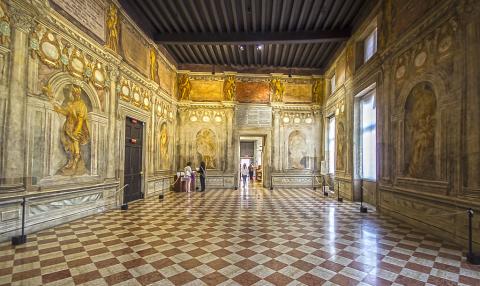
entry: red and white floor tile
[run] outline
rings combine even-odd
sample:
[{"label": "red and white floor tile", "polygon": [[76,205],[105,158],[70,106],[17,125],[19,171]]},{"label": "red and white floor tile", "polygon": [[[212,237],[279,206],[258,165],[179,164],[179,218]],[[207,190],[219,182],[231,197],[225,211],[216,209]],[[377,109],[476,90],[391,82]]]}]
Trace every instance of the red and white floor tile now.
[{"label": "red and white floor tile", "polygon": [[168,193],[163,201],[153,198],[131,204],[128,211],[117,210],[89,217],[28,236],[28,244],[14,247],[7,243],[0,244],[0,285],[273,285],[480,285],[480,268],[467,264],[459,247],[431,236],[393,219],[371,212],[367,214],[359,213],[357,204],[347,202],[339,203],[308,189],[277,190],[255,189],[247,192],[243,190],[210,190],[205,193]]}]

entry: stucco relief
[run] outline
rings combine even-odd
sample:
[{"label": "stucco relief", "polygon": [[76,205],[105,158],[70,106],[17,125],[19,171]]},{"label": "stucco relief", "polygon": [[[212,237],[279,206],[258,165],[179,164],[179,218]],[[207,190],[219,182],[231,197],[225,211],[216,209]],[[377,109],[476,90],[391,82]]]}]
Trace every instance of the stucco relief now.
[{"label": "stucco relief", "polygon": [[289,167],[293,169],[306,169],[307,159],[306,157],[307,153],[307,146],[305,137],[303,133],[297,130],[290,132],[288,141],[288,145]]},{"label": "stucco relief", "polygon": [[217,160],[216,156],[217,152],[217,142],[215,133],[210,129],[204,128],[199,131],[196,136],[196,149],[199,156],[200,161],[204,161],[206,165],[207,169],[217,169]]},{"label": "stucco relief", "polygon": [[423,82],[414,86],[407,98],[405,105],[405,118],[404,141],[405,147],[404,151],[405,169],[405,174],[410,177],[426,179],[435,179],[435,156],[434,152],[435,148],[436,107],[436,97],[432,85],[427,82]]}]

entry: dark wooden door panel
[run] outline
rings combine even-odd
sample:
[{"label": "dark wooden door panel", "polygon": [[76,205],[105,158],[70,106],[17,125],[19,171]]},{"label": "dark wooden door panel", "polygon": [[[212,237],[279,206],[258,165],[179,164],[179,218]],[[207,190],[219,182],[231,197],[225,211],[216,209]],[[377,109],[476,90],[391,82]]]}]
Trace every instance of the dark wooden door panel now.
[{"label": "dark wooden door panel", "polygon": [[129,185],[125,188],[124,197],[124,201],[129,202],[143,198],[143,195],[141,191],[142,169],[143,123],[127,117],[125,129],[125,155],[124,178],[124,182]]}]

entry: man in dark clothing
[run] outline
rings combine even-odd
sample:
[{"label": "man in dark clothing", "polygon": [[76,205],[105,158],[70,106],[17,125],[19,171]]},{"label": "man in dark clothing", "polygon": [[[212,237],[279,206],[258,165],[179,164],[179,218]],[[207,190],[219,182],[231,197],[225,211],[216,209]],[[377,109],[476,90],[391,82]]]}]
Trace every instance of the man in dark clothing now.
[{"label": "man in dark clothing", "polygon": [[205,190],[206,172],[206,167],[205,162],[202,161],[200,164],[199,170],[200,178],[201,189],[200,192],[206,191]]}]

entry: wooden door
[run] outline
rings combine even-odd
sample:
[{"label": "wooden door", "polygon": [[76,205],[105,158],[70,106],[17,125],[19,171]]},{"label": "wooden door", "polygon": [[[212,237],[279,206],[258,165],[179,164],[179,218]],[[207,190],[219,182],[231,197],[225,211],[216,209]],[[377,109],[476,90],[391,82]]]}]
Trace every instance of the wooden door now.
[{"label": "wooden door", "polygon": [[125,155],[124,178],[124,184],[128,184],[124,192],[124,202],[129,202],[143,198],[143,194],[141,190],[142,172],[142,156],[143,134],[143,123],[127,116],[125,130]]}]

